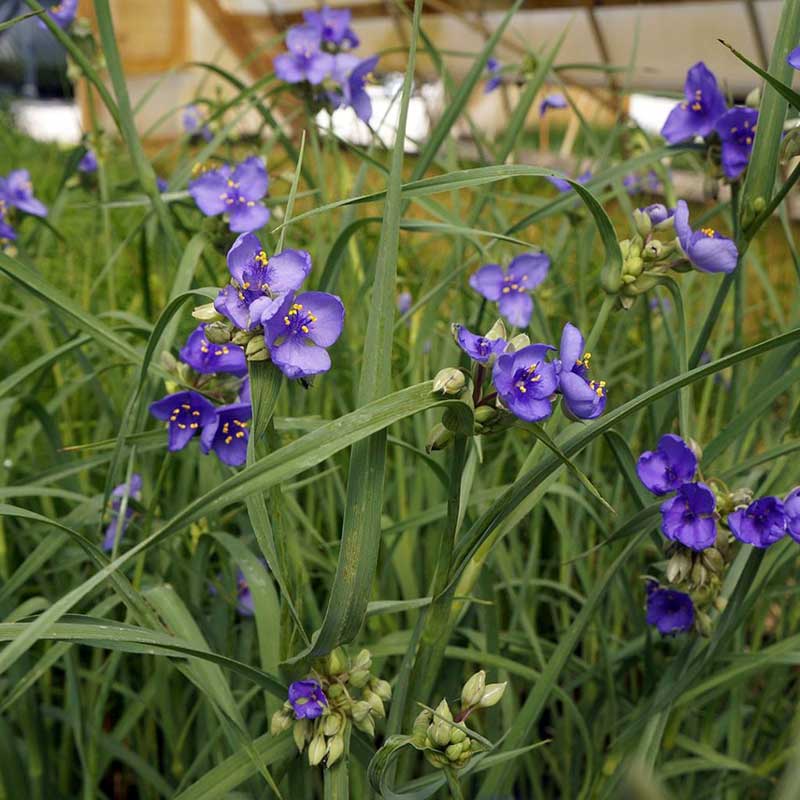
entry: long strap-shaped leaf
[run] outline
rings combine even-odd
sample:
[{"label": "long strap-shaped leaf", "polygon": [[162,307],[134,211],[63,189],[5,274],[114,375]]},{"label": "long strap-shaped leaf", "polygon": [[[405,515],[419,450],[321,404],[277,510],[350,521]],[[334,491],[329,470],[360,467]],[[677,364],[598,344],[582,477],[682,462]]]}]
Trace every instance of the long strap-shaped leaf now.
[{"label": "long strap-shaped leaf", "polygon": [[[339,644],[355,637],[364,619],[379,552],[387,432],[383,429],[353,447],[350,462],[347,497],[337,569],[322,624],[313,641],[297,658],[326,653]],[[422,0],[416,0],[410,49],[387,188],[383,222],[378,247],[370,312],[364,344],[363,361],[357,396],[360,406],[390,393],[397,253],[399,242],[402,176],[406,123],[415,65],[416,48]]]}]

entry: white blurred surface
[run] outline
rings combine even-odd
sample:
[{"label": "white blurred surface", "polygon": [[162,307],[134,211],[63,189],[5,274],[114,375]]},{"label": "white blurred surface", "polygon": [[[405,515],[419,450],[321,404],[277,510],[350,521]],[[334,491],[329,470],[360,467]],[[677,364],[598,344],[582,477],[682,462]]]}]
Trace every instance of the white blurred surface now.
[{"label": "white blurred surface", "polygon": [[80,112],[77,105],[70,101],[19,99],[12,104],[12,111],[17,127],[34,139],[41,141],[52,141],[67,145],[75,145],[80,142],[82,134]]}]

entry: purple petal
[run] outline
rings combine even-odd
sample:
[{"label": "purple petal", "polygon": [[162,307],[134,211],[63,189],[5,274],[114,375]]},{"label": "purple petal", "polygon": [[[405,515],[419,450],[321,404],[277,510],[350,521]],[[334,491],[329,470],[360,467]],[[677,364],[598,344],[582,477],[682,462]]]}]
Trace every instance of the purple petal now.
[{"label": "purple petal", "polygon": [[211,170],[204,173],[189,183],[188,190],[197,205],[206,216],[213,216],[223,213],[227,208],[226,201],[228,188],[226,175],[220,170]]},{"label": "purple petal", "polygon": [[302,378],[326,372],[331,368],[330,356],[324,348],[316,345],[308,339],[304,339],[293,337],[287,337],[282,343],[271,348],[271,357],[274,364],[290,379]]},{"label": "purple petal", "polygon": [[506,317],[511,324],[517,327],[524,328],[529,324],[533,309],[533,300],[526,292],[511,291],[506,294],[502,294],[498,304],[499,309],[502,315]]},{"label": "purple petal", "polygon": [[299,289],[304,281],[310,273],[312,268],[311,254],[303,250],[287,249],[270,258],[267,265],[269,286],[272,292],[282,294]]},{"label": "purple petal", "polygon": [[242,284],[245,280],[244,274],[245,270],[252,267],[258,254],[264,250],[258,237],[250,232],[239,235],[228,252],[226,258],[228,268],[231,275],[237,283]]},{"label": "purple petal", "polygon": [[559,355],[562,363],[562,367],[568,371],[582,359],[584,354],[585,341],[579,329],[569,322],[564,325],[560,342]]},{"label": "purple petal", "polygon": [[723,272],[729,273],[735,270],[738,262],[738,251],[734,242],[726,237],[718,236],[708,236],[700,232],[696,232],[690,241],[688,255],[693,265],[701,271],[711,273]]},{"label": "purple petal", "polygon": [[229,214],[229,227],[231,231],[236,233],[245,232],[249,232],[260,228],[270,219],[270,211],[266,207],[259,203],[249,204],[254,201],[250,201],[246,204],[239,204],[230,207]]},{"label": "purple petal", "polygon": [[469,283],[472,288],[488,300],[496,302],[500,299],[504,282],[505,275],[501,267],[497,264],[489,264],[482,267],[470,277]]},{"label": "purple petal", "polygon": [[684,200],[678,200],[674,214],[674,228],[684,252],[687,252],[692,233],[689,223],[689,211],[688,206]]},{"label": "purple petal", "polygon": [[543,252],[522,254],[514,258],[509,265],[508,274],[516,282],[524,285],[526,289],[533,289],[543,282],[547,276],[550,266],[550,258]]},{"label": "purple petal", "polygon": [[787,58],[787,63],[796,70],[800,70],[800,45],[790,52]]},{"label": "purple petal", "polygon": [[323,292],[305,292],[295,297],[294,302],[302,307],[316,317],[315,321],[309,326],[309,338],[317,345],[321,347],[329,347],[337,341],[343,329],[345,310],[341,299],[334,295]]},{"label": "purple petal", "polygon": [[269,182],[268,174],[263,159],[257,156],[251,156],[240,163],[233,172],[231,178],[238,186],[238,192],[248,200],[259,200],[267,193]]}]

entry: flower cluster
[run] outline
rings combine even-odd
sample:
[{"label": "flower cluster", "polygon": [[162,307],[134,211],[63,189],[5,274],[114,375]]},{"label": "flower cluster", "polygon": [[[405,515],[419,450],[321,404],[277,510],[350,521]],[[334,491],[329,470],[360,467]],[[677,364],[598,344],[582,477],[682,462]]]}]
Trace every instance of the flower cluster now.
[{"label": "flower cluster", "polygon": [[741,176],[750,159],[759,113],[754,109],[744,106],[734,106],[730,109],[715,77],[703,62],[699,62],[688,70],[684,88],[684,100],[674,107],[661,130],[662,135],[671,145],[701,137],[709,147],[709,155],[714,161],[718,158],[726,178],[733,181]]},{"label": "flower cluster", "polygon": [[438,768],[464,768],[473,756],[485,750],[485,746],[465,724],[466,719],[477,710],[495,706],[502,698],[508,683],[485,684],[485,671],[478,671],[462,686],[460,711],[454,716],[446,699],[442,700],[435,710],[425,709],[417,716],[409,742],[417,749],[423,752],[429,763]]},{"label": "flower cluster", "polygon": [[262,227],[270,218],[270,210],[261,202],[267,193],[269,184],[269,177],[263,159],[257,156],[251,156],[234,167],[224,164],[218,167],[205,169],[200,165],[196,165],[194,171],[195,177],[189,182],[188,190],[200,210],[207,216],[226,215],[230,230],[235,233],[250,232]]},{"label": "flower cluster", "polygon": [[515,327],[526,328],[529,324],[533,309],[532,291],[544,281],[550,269],[550,259],[545,252],[532,252],[519,255],[512,260],[505,272],[499,264],[486,264],[470,277],[469,282],[471,287],[483,297],[493,302],[497,302],[500,313]]},{"label": "flower cluster", "polygon": [[[175,391],[150,406],[150,414],[167,423],[168,437],[168,450],[172,452],[183,450],[195,436],[199,436],[201,449],[205,455],[213,451],[222,462],[233,467],[245,464],[251,411],[248,382],[240,379],[247,374],[247,365],[243,349],[234,343],[220,344],[212,342],[206,334],[207,325],[201,324],[188,338],[180,353],[182,364],[170,363],[182,383],[193,386],[193,389]],[[209,397],[223,402],[217,406]]]},{"label": "flower cluster", "polygon": [[6,177],[0,177],[0,248],[4,248],[17,238],[16,231],[12,223],[12,214],[14,209],[33,216],[47,217],[47,207],[35,197],[29,171],[25,169],[12,170]]},{"label": "flower cluster", "polygon": [[689,589],[692,594],[658,588],[652,583],[648,584],[648,623],[656,625],[662,633],[673,633],[697,627],[703,633],[709,628],[710,620],[706,613],[695,609],[694,599],[700,606],[718,601],[722,575],[731,557],[732,538],[759,548],[767,548],[788,534],[800,542],[800,486],[791,491],[783,501],[773,495],[752,500],[752,492],[746,488],[730,492],[720,480],[698,481],[698,449],[672,433],[661,437],[655,450],[643,452],[637,463],[637,474],[644,487],[658,496],[672,495],[660,505],[662,533],[668,541],[666,575],[669,582]]},{"label": "flower cluster", "polygon": [[289,687],[287,702],[272,717],[270,731],[274,735],[291,728],[297,748],[301,753],[308,744],[308,760],[313,767],[325,761],[327,767],[332,766],[343,754],[349,728],[352,726],[371,737],[375,734],[375,720],[385,718],[385,703],[391,699],[391,685],[371,673],[372,661],[369,651],[364,649],[352,661],[342,648],[337,648],[304,679],[292,683]]},{"label": "flower cluster", "polygon": [[361,59],[350,51],[359,45],[359,40],[350,27],[351,10],[324,7],[318,11],[303,11],[304,23],[290,27],[284,40],[288,51],[275,57],[274,68],[276,76],[287,83],[296,85],[314,108],[330,108],[351,107],[363,122],[368,123],[372,115],[372,104],[364,85],[378,62],[378,56]]},{"label": "flower cluster", "polygon": [[297,292],[312,269],[311,255],[305,251],[289,249],[268,257],[257,236],[249,233],[239,236],[227,254],[227,263],[231,280],[220,292],[213,305],[197,308],[194,315],[209,322],[208,335],[218,346],[238,345],[244,348],[244,358],[251,360],[270,360],[290,379],[303,379],[328,371],[331,363],[327,349],[337,341],[343,329],[345,310],[340,298],[328,293],[312,291]]}]

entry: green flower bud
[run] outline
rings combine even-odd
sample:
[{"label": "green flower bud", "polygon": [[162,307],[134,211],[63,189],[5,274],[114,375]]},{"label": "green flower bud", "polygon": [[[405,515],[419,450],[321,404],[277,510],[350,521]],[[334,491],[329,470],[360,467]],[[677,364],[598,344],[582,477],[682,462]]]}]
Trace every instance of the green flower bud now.
[{"label": "green flower bud", "polygon": [[327,743],[323,734],[319,733],[312,740],[309,746],[308,753],[308,761],[311,766],[316,766],[321,763],[327,752]]},{"label": "green flower bud", "polygon": [[330,767],[344,754],[344,735],[340,732],[328,741],[326,766]]},{"label": "green flower bud", "polygon": [[293,736],[295,744],[299,752],[303,752],[307,738],[310,736],[311,730],[310,724],[306,719],[295,721],[293,729]]},{"label": "green flower bud", "polygon": [[323,717],[322,729],[325,736],[335,736],[344,726],[344,717],[340,714],[334,712]]},{"label": "green flower bud", "polygon": [[372,660],[370,651],[366,649],[362,649],[355,658],[353,662],[353,668],[358,669],[364,669],[369,670],[372,665]]},{"label": "green flower bud", "polygon": [[637,208],[633,212],[634,221],[637,232],[643,237],[647,237],[652,231],[652,222],[650,216],[642,210]]},{"label": "green flower bud", "polygon": [[643,254],[643,259],[651,261],[656,261],[662,258],[664,254],[665,248],[662,242],[657,239],[653,239],[644,246],[642,256]]},{"label": "green flower bud", "polygon": [[700,587],[704,586],[708,577],[708,572],[701,562],[697,560],[694,564],[691,571],[691,580],[694,585]]},{"label": "green flower bud", "polygon": [[273,714],[270,725],[270,733],[275,736],[291,727],[294,721],[293,714],[287,713],[285,709],[281,709]]},{"label": "green flower bud", "polygon": [[207,340],[214,344],[226,344],[231,342],[232,338],[232,327],[226,322],[219,321],[217,322],[211,322],[207,324],[204,330],[204,334]]},{"label": "green flower bud", "polygon": [[433,717],[433,720],[429,728],[428,734],[432,741],[439,747],[447,746],[450,742],[450,736],[453,718],[447,701],[443,699],[437,707]]},{"label": "green flower bud", "polygon": [[450,737],[450,741],[453,743],[460,743],[464,742],[467,738],[467,734],[462,727],[453,727]]},{"label": "green flower bud", "polygon": [[356,688],[362,688],[368,684],[371,675],[368,669],[355,669],[350,672],[349,683]]},{"label": "green flower bud", "polygon": [[269,359],[269,354],[263,337],[259,336],[250,340],[245,348],[246,359],[253,361],[265,361]]},{"label": "green flower bud", "polygon": [[470,677],[463,687],[461,694],[461,702],[463,708],[471,708],[478,705],[482,698],[485,687],[485,681],[486,675],[485,671],[481,670]]},{"label": "green flower bud", "polygon": [[334,700],[344,696],[345,692],[344,688],[341,684],[337,683],[332,683],[325,691],[326,694],[329,700]]},{"label": "green flower bud", "polygon": [[725,566],[725,561],[720,551],[712,547],[703,551],[701,558],[704,566],[709,572],[716,575],[720,575],[723,571]]},{"label": "green flower bud", "polygon": [[412,740],[415,745],[420,747],[424,746],[426,741],[428,728],[432,719],[432,713],[425,708],[415,719],[412,730]]},{"label": "green flower bud", "polygon": [[464,374],[460,369],[453,367],[441,369],[434,378],[432,391],[435,393],[440,393],[451,396],[457,396],[463,389],[466,384],[466,378]]},{"label": "green flower bud", "polygon": [[487,708],[495,705],[500,701],[507,687],[507,682],[488,684],[485,689],[481,700],[477,707],[481,708]]},{"label": "green flower bud", "polygon": [[355,727],[371,737],[374,737],[375,731],[375,725],[374,720],[371,714],[368,714],[367,716],[359,721],[356,721],[355,716],[353,719],[353,723]]},{"label": "green flower bud", "polygon": [[195,307],[192,312],[192,316],[196,319],[203,322],[210,322],[221,321],[223,318],[216,310],[213,302]]},{"label": "green flower bud", "polygon": [[339,675],[347,671],[349,667],[349,660],[343,648],[337,647],[328,654],[326,661],[326,670],[328,675],[333,676]]},{"label": "green flower bud", "polygon": [[242,346],[245,346],[254,338],[264,335],[261,329],[245,331],[236,329],[233,333],[231,339],[232,343]]},{"label": "green flower bud", "polygon": [[452,441],[454,437],[454,433],[448,430],[440,423],[434,426],[429,433],[426,445],[426,452],[430,454],[431,452],[445,449]]},{"label": "green flower bud", "polygon": [[380,718],[385,718],[385,708],[382,699],[374,692],[368,688],[365,688],[363,694],[364,699],[370,706],[375,715]]},{"label": "green flower bud", "polygon": [[780,154],[780,159],[783,164],[800,155],[800,126],[796,125],[787,131],[781,143]]},{"label": "green flower bud", "polygon": [[687,444],[697,459],[698,463],[702,461],[703,457],[703,450],[699,443],[695,440],[691,438],[687,439]]},{"label": "green flower bud", "polygon": [[690,556],[683,551],[679,551],[672,556],[667,564],[666,573],[667,578],[670,583],[680,583],[687,579],[692,569],[692,561]]},{"label": "green flower bud", "polygon": [[696,613],[695,621],[695,625],[698,631],[702,636],[706,637],[710,636],[712,627],[709,615],[701,611]]},{"label": "green flower bud", "polygon": [[364,699],[353,704],[351,711],[351,715],[355,723],[358,723],[370,717],[372,710],[371,705]]},{"label": "green flower bud", "polygon": [[750,91],[747,95],[745,99],[745,105],[750,108],[758,109],[760,105],[761,99],[761,89],[758,85]]},{"label": "green flower bud", "polygon": [[507,353],[512,353],[524,348],[530,344],[530,339],[527,334],[521,333],[513,337],[508,343],[504,352]]},{"label": "green flower bud", "polygon": [[487,340],[506,339],[507,335],[506,327],[502,319],[498,319],[484,336]]},{"label": "green flower bud", "polygon": [[456,743],[448,746],[445,750],[445,755],[449,761],[457,761],[460,757],[462,753],[463,748],[461,743]]},{"label": "green flower bud", "polygon": [[387,681],[375,678],[370,683],[370,687],[383,701],[387,702],[391,700],[392,692],[391,684]]}]

